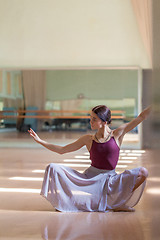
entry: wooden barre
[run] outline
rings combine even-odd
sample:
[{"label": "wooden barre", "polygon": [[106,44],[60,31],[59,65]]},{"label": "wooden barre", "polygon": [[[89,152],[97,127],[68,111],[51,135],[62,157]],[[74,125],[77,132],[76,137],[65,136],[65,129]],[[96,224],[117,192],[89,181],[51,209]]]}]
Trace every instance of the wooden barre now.
[{"label": "wooden barre", "polygon": [[[22,118],[26,119],[24,118],[39,119],[90,119],[90,116],[44,116],[46,115],[39,116],[35,115],[35,116],[30,115],[32,116],[19,115],[15,116],[17,115],[13,116],[4,116],[0,115],[0,119],[13,119],[17,118],[22,119]],[[122,116],[112,116],[112,119],[123,119],[126,117]]]},{"label": "wooden barre", "polygon": [[[17,110],[13,111],[11,110],[8,110],[4,111],[0,111],[0,114],[9,113],[19,113],[17,114],[22,113],[41,113],[39,114],[44,113],[85,113],[90,114],[91,112],[92,111],[82,110],[19,110],[15,111]],[[113,114],[122,114],[126,112],[124,111],[118,110],[114,110],[110,112]]]}]

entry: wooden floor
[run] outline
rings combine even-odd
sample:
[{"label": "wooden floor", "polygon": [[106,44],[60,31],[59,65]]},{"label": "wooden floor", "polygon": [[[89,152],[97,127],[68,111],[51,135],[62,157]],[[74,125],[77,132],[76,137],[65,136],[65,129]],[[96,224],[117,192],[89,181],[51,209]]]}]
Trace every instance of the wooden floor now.
[{"label": "wooden floor", "polygon": [[[135,167],[142,166],[146,167],[149,171],[149,175],[144,193],[138,205],[135,207],[136,211],[132,213],[126,212],[92,213],[85,212],[77,213],[66,213],[56,212],[48,202],[42,197],[39,194],[42,182],[45,166],[52,162],[61,163],[74,168],[82,172],[90,163],[86,148],[70,154],[60,155],[46,150],[42,147],[36,147],[36,145],[29,142],[30,145],[26,142],[27,147],[23,148],[25,139],[29,139],[25,135],[17,136],[10,134],[8,137],[12,143],[17,142],[18,144],[12,148],[10,144],[9,147],[0,147],[0,164],[0,239],[4,240],[15,239],[32,239],[77,240],[97,240],[102,239],[117,240],[144,240],[156,240],[160,239],[160,163],[160,151],[156,150],[136,151],[123,149],[120,155],[120,159],[116,170],[119,174],[126,169],[130,169]],[[63,136],[59,135],[57,143],[64,141]],[[67,139],[72,141],[73,136]]]}]

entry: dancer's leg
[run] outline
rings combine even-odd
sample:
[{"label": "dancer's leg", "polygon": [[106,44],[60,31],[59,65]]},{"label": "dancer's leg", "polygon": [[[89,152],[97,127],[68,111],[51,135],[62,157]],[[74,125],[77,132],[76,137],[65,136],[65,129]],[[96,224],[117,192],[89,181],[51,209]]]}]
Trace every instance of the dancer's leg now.
[{"label": "dancer's leg", "polygon": [[146,168],[142,167],[141,168],[139,172],[138,179],[137,177],[136,183],[133,189],[133,191],[139,187],[146,179],[148,176],[148,170]]},{"label": "dancer's leg", "polygon": [[[137,188],[144,182],[148,175],[148,172],[146,168],[142,167],[141,166],[139,173],[138,177],[137,177],[135,185],[133,191]],[[134,208],[126,206],[122,206],[122,207],[112,210],[115,211],[121,211],[134,212],[135,210]]]}]

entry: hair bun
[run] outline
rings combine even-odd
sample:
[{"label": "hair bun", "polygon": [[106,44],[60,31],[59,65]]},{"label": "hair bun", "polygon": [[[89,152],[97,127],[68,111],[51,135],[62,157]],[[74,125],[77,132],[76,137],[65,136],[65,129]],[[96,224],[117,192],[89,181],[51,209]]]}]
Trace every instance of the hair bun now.
[{"label": "hair bun", "polygon": [[107,122],[107,124],[111,124],[112,120],[113,119],[109,119]]},{"label": "hair bun", "polygon": [[110,110],[107,106],[103,105],[99,105],[95,107],[91,110],[96,114],[97,114],[97,115],[103,122],[107,122],[107,124],[110,124],[111,122],[111,112]]}]

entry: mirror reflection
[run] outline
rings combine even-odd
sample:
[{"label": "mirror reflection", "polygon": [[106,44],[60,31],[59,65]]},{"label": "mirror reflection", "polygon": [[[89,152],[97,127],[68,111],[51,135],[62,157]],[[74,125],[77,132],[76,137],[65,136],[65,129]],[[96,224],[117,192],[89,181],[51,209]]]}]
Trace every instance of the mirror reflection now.
[{"label": "mirror reflection", "polygon": [[[95,215],[94,213],[79,214],[75,213],[70,214],[64,213],[66,214],[55,214],[51,217],[47,219],[42,226],[42,239],[49,240],[57,239],[55,240],[66,239],[74,240],[83,239],[102,239],[100,240],[109,239],[117,239],[121,240],[126,238],[126,229],[130,234],[131,240],[134,234],[134,239],[141,240],[145,238],[144,233],[144,229],[146,226],[144,219],[139,219],[139,216],[127,215],[123,215],[123,221],[118,213],[115,215],[111,213],[103,214],[105,213],[99,213]],[[139,222],[143,222],[144,226]],[[116,229],[115,227],[116,224]]]},{"label": "mirror reflection", "polygon": [[[84,69],[82,70],[36,70],[14,71],[0,71],[0,132],[1,136],[9,131],[17,134],[20,133],[25,133],[30,127],[37,131],[50,132],[63,132],[66,136],[67,132],[73,133],[78,132],[90,132],[90,127],[89,120],[90,110],[95,106],[101,104],[105,104],[111,109],[112,115],[112,121],[111,128],[113,129],[126,122],[130,121],[138,115],[138,88],[139,84],[138,75],[138,69],[108,69],[100,70],[94,69],[90,70]],[[133,145],[137,147],[139,143],[139,137],[138,128],[136,128],[128,134],[124,140],[124,144]]]}]

